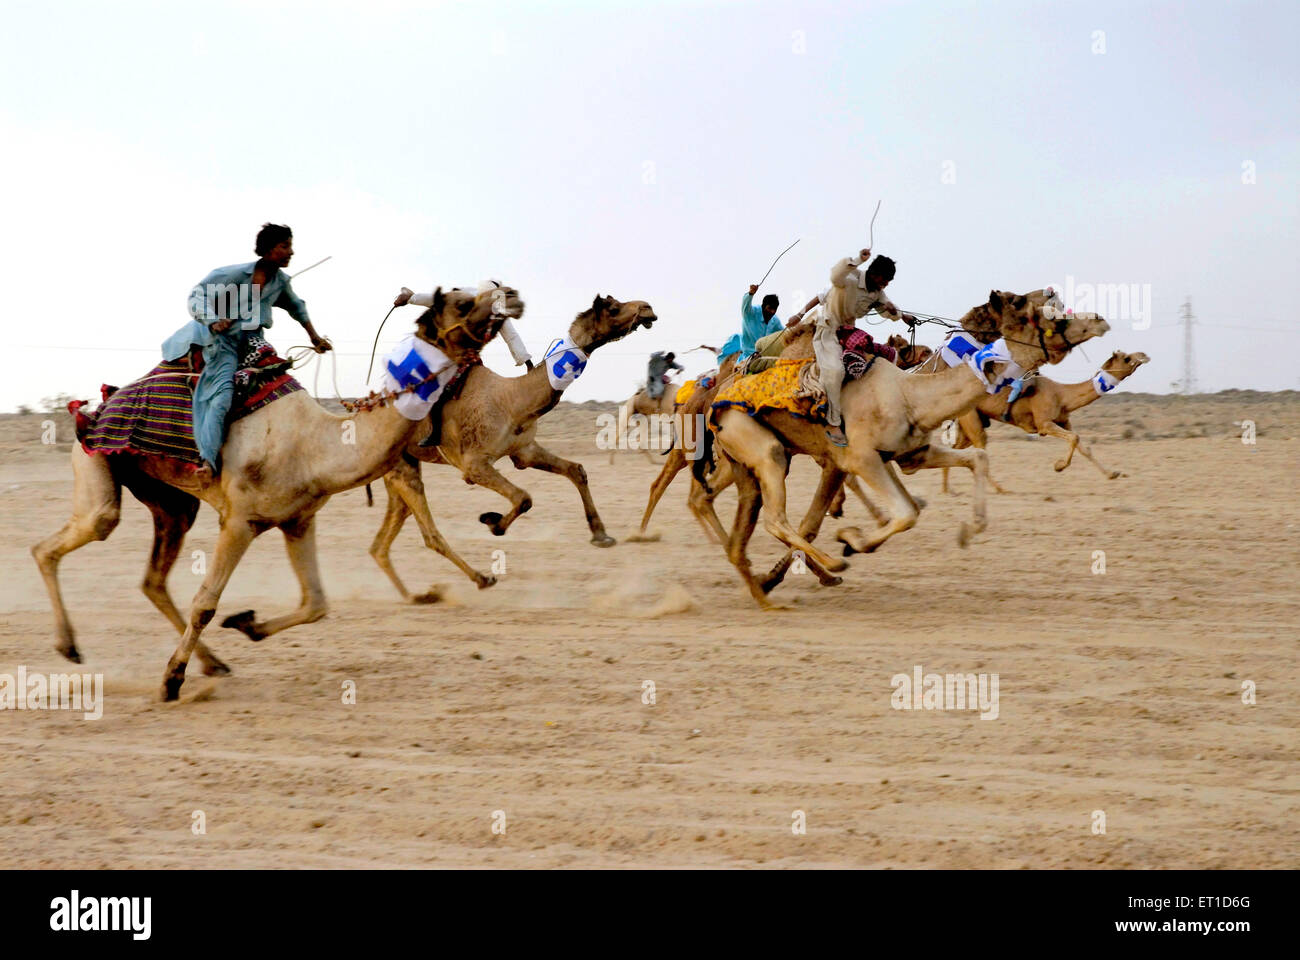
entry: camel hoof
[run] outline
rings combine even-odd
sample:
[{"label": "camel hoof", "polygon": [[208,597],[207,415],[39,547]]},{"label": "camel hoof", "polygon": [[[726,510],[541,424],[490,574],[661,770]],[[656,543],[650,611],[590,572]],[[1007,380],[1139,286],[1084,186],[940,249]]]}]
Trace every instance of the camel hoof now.
[{"label": "camel hoof", "polygon": [[503,518],[503,514],[496,512],[485,512],[479,515],[479,521],[484,524],[494,528],[500,524]]},{"label": "camel hoof", "polygon": [[441,602],[444,596],[442,585],[432,585],[426,592],[411,596],[411,604],[422,605],[433,604]]},{"label": "camel hoof", "polygon": [[1125,475],[1120,471],[1112,471],[1109,475],[1109,479],[1116,479]]},{"label": "camel hoof", "polygon": [[843,582],[843,578],[838,576],[830,576],[820,580],[821,585],[827,587],[833,587],[841,585]]},{"label": "camel hoof", "polygon": [[1056,472],[1060,472],[1064,470],[1068,465],[1068,464],[1059,461],[1054,464],[1054,469]]},{"label": "camel hoof", "polygon": [[71,662],[80,664],[82,662],[82,658],[74,643],[70,642],[66,644],[60,643],[55,646],[55,650],[65,658]]},{"label": "camel hoof", "polygon": [[480,590],[489,588],[498,582],[496,577],[491,575],[480,575],[477,579],[477,586]]},{"label": "camel hoof", "polygon": [[606,534],[593,536],[591,543],[599,547],[610,547],[616,545],[617,541],[616,539]]},{"label": "camel hoof", "polygon": [[221,661],[216,660],[204,664],[202,673],[206,676],[211,677],[218,677],[229,676],[232,672],[228,665]]},{"label": "camel hoof", "polygon": [[228,616],[222,621],[221,626],[226,628],[237,629],[245,633],[251,641],[258,642],[267,635],[254,627],[256,613],[252,610],[246,610]]},{"label": "camel hoof", "polygon": [[177,700],[179,696],[179,691],[184,681],[183,674],[179,676],[169,676],[164,680],[161,691],[161,699],[165,702],[173,702]]},{"label": "camel hoof", "polygon": [[972,530],[969,524],[962,522],[959,528],[957,536],[957,540],[959,547],[966,548],[969,544],[972,538],[973,534]]}]

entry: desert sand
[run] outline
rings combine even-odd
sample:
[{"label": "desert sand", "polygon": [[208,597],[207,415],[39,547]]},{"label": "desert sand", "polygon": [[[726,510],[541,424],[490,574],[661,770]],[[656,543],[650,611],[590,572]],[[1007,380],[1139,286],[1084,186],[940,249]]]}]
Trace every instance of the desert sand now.
[{"label": "desert sand", "polygon": [[[906,481],[928,504],[918,525],[870,556],[854,556],[841,587],[822,588],[811,575],[791,576],[777,595],[792,611],[759,613],[718,546],[707,542],[685,508],[686,476],[667,493],[652,524],[658,543],[630,543],[657,467],[639,454],[596,451],[596,416],[613,404],[563,404],[542,423],[542,441],[585,464],[615,548],[592,547],[575,490],[561,477],[503,469],[532,493],[536,506],[503,538],[493,538],[475,518],[502,501],[444,466],[423,469],[441,532],[481,570],[505,560],[499,584],[481,592],[422,544],[411,521],[393,550],[408,585],[447,584],[449,603],[405,606],[366,552],[383,513],[382,483],[370,510],[360,489],[335,497],[319,515],[320,555],[331,606],[328,618],[255,644],[214,624],[205,637],[235,672],[217,681],[192,670],[179,704],[158,702],[158,685],[177,636],[139,590],[152,533],[147,511],[127,494],[118,530],[64,559],[63,585],[88,672],[103,673],[107,691],[102,720],[61,711],[0,711],[5,789],[0,795],[0,867],[1295,867],[1300,846],[1300,705],[1297,701],[1300,543],[1300,394],[1231,392],[1193,398],[1113,395],[1074,415],[1102,462],[1127,474],[1108,482],[1084,459],[1055,474],[1063,443],[990,427],[991,470],[1011,492],[989,498],[990,528],[962,551],[955,529],[970,514],[970,475],[953,471],[955,496],[941,496],[937,470]],[[69,516],[68,417],[0,417],[0,672],[70,670],[56,652],[48,599],[28,550]],[[892,709],[890,677],[914,670],[998,674],[1000,713]],[[297,603],[297,588],[275,531],[255,542],[224,594],[218,614],[283,611]],[[206,505],[169,582],[182,611],[199,584],[193,552],[213,549],[217,518]],[[816,469],[802,458],[791,472],[792,515],[811,497]],[[759,528],[750,551],[757,564],[775,561],[778,545]],[[852,497],[843,523],[871,522]],[[43,420],[55,420],[58,443],[41,444]],[[1256,421],[1256,444],[1241,442],[1241,420]],[[724,493],[719,514],[730,525],[734,493]]]}]

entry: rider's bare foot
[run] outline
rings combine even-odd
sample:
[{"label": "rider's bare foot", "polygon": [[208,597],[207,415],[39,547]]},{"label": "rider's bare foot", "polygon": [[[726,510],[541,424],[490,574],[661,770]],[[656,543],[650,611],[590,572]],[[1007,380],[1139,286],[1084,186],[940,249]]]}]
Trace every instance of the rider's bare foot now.
[{"label": "rider's bare foot", "polygon": [[194,475],[196,479],[203,483],[208,483],[215,480],[217,471],[211,461],[204,460],[200,466],[196,468]]},{"label": "rider's bare foot", "polygon": [[827,429],[826,433],[831,442],[837,446],[847,446],[847,438],[841,427],[836,426],[832,426]]}]

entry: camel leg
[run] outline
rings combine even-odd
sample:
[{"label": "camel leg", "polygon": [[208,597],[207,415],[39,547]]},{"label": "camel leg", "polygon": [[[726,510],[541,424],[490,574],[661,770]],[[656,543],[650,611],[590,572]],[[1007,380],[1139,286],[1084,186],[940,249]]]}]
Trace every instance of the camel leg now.
[{"label": "camel leg", "polygon": [[1057,460],[1053,468],[1058,472],[1062,471],[1070,465],[1075,451],[1079,443],[1079,438],[1077,434],[1063,428],[1057,424],[1050,421],[1039,426],[1040,435],[1057,437],[1064,440],[1070,445],[1064,460]]},{"label": "camel leg", "polygon": [[246,520],[228,518],[221,526],[214,557],[203,582],[192,601],[186,629],[168,664],[163,681],[162,696],[165,701],[173,701],[178,698],[189,660],[195,649],[200,634],[213,617],[221,594],[246,550],[256,535],[252,527]]},{"label": "camel leg", "polygon": [[526,491],[507,480],[489,461],[480,455],[464,463],[462,473],[466,482],[486,487],[498,493],[512,503],[512,509],[504,516],[497,512],[484,512],[479,517],[479,521],[487,525],[494,536],[503,536],[511,525],[519,516],[532,508],[532,500]]},{"label": "camel leg", "polygon": [[389,475],[385,475],[384,479],[387,495],[387,507],[385,517],[369,549],[369,553],[394,585],[404,600],[411,603],[426,602],[411,595],[401,580],[391,562],[390,549],[410,512],[402,497],[396,493]]},{"label": "camel leg", "polygon": [[586,472],[581,464],[566,460],[552,453],[533,440],[510,457],[517,469],[533,468],[567,477],[578,490],[592,536],[591,543],[603,547],[613,546],[617,541],[607,534],[591,495]]},{"label": "camel leg", "polygon": [[920,469],[961,466],[971,470],[974,479],[973,504],[973,524],[962,523],[958,532],[958,544],[963,547],[967,546],[971,538],[987,528],[986,501],[986,490],[989,477],[987,452],[977,447],[958,450],[938,444],[932,444],[921,452],[900,461],[901,470],[910,475]]},{"label": "camel leg", "polygon": [[[888,521],[888,517],[866,494],[857,477],[852,475],[847,475],[844,480],[844,484],[839,495],[841,504],[843,503],[844,488],[850,489],[859,498],[879,525]],[[840,516],[832,510],[831,516]]]},{"label": "camel leg", "polygon": [[[493,585],[497,582],[495,577],[478,572],[456,553],[439,532],[429,509],[419,466],[402,460],[385,478],[386,489],[391,500],[395,493],[415,518],[427,547],[437,552],[457,566],[481,590]],[[417,598],[415,602],[436,602],[442,592],[432,586],[429,591]],[[372,552],[380,540],[377,536]],[[386,561],[387,546],[384,545]]]},{"label": "camel leg", "polygon": [[727,555],[760,607],[765,610],[779,609],[771,603],[761,585],[753,576],[746,550],[755,528],[762,504],[760,487],[752,473],[742,464],[736,463],[732,470],[732,476],[737,488],[738,497],[735,520],[727,543]]},{"label": "camel leg", "polygon": [[648,500],[637,536],[638,539],[644,537],[651,517],[659,501],[679,472],[685,467],[687,462],[685,452],[677,445],[668,454],[659,474],[652,483]]},{"label": "camel leg", "polygon": [[[829,513],[827,504],[844,494],[845,473],[829,463],[823,466],[821,477],[818,488],[799,529],[800,535],[811,541],[815,539],[825,518]],[[775,565],[762,585],[764,592],[768,593],[783,581],[794,558],[794,551],[790,550]],[[806,562],[823,586],[837,586],[843,580],[823,568],[811,558],[806,558]]]},{"label": "camel leg", "polygon": [[785,482],[789,466],[789,460],[781,443],[766,429],[742,413],[726,416],[717,438],[733,462],[740,459],[737,454],[744,451],[743,463],[757,476],[764,505],[763,520],[766,531],[788,547],[798,550],[830,572],[839,572],[847,567],[847,563],[840,558],[833,558],[816,548],[791,525],[786,514],[786,497]]},{"label": "camel leg", "polygon": [[54,612],[58,640],[55,649],[71,662],[80,663],[81,657],[75,643],[75,635],[64,604],[58,579],[58,564],[63,556],[92,541],[107,539],[120,520],[121,488],[104,455],[88,455],[77,443],[72,449],[72,463],[74,476],[73,515],[60,530],[32,547],[32,553],[46,585]]},{"label": "camel leg", "polygon": [[329,610],[319,572],[315,534],[315,515],[306,518],[287,522],[281,525],[290,562],[300,585],[301,599],[300,606],[288,614],[260,622],[256,622],[254,612],[250,610],[228,616],[222,622],[223,627],[241,630],[254,642],[297,625],[314,622],[324,617]]},{"label": "camel leg", "polygon": [[1101,473],[1109,479],[1115,479],[1125,475],[1120,471],[1107,469],[1096,460],[1092,453],[1090,445],[1080,439],[1078,443],[1077,449],[1080,454],[1096,466]]},{"label": "camel leg", "polygon": [[842,486],[829,505],[827,512],[832,518],[839,518],[843,516],[844,509],[847,491]]},{"label": "camel leg", "polygon": [[[185,538],[197,515],[200,501],[191,495],[141,475],[133,480],[126,481],[133,494],[150,509],[154,524],[154,540],[150,558],[141,588],[145,595],[179,633],[184,634],[186,624],[170,595],[167,585],[168,576],[178,556]],[[206,676],[226,676],[232,670],[199,639],[194,651]]]},{"label": "camel leg", "polygon": [[870,489],[887,501],[892,508],[889,521],[864,536],[858,527],[841,528],[836,537],[845,544],[844,552],[846,556],[856,552],[872,552],[893,536],[914,526],[919,515],[919,509],[896,475],[875,451],[851,452],[848,465],[853,473],[862,479]]},{"label": "camel leg", "polygon": [[691,486],[688,498],[688,507],[704,530],[707,538],[713,543],[727,543],[730,535],[722,525],[713,505],[715,499],[721,492],[734,483],[733,467],[726,458],[721,458],[714,472],[709,478],[709,489],[707,490],[692,477]]}]

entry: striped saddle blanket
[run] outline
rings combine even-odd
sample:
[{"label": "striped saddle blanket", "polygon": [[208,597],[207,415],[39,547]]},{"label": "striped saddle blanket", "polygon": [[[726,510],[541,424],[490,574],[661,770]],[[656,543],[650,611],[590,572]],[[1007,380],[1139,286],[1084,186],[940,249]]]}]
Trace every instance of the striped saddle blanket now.
[{"label": "striped saddle blanket", "polygon": [[[186,358],[160,364],[140,379],[120,389],[106,385],[101,388],[103,402],[89,415],[79,410],[85,401],[74,401],[68,406],[75,419],[77,435],[86,453],[124,453],[163,456],[195,464],[201,461],[193,438],[192,399],[202,355],[196,351]],[[277,357],[262,357],[258,367],[240,369],[235,378],[235,391],[226,426],[280,398],[303,389],[286,371],[287,365]]]}]

